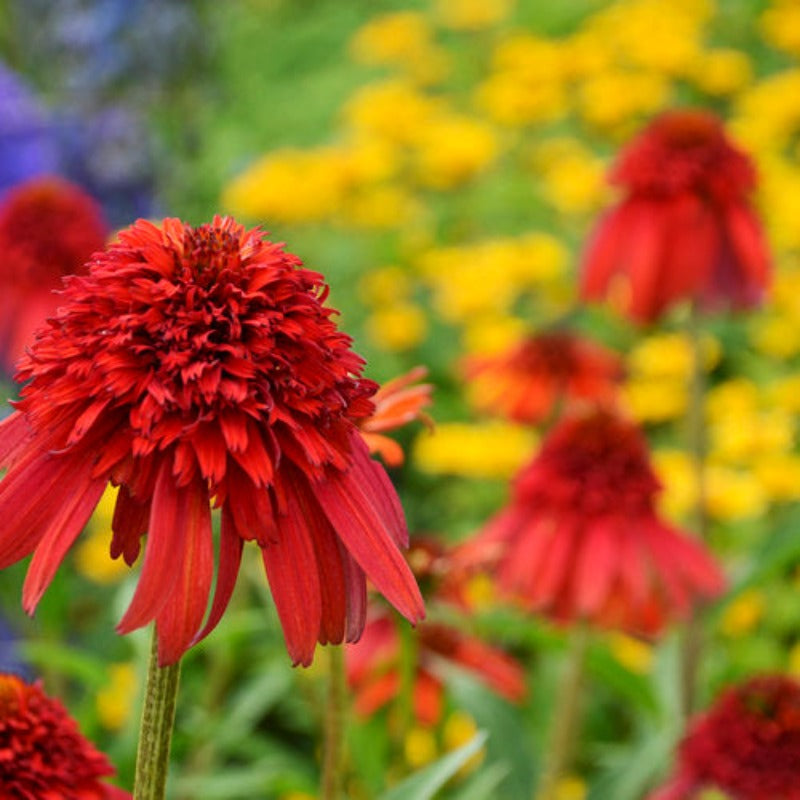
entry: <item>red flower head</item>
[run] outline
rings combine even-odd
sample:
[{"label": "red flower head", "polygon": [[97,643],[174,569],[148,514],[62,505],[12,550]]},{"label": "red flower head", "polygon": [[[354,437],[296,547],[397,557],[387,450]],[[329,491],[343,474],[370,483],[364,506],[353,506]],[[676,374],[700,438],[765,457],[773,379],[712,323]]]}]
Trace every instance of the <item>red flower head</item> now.
[{"label": "red flower head", "polygon": [[759,303],[769,280],[769,257],[761,226],[748,200],[756,184],[755,170],[749,157],[730,142],[718,118],[704,111],[674,111],[658,117],[622,152],[610,178],[625,191],[624,199],[601,220],[584,257],[582,292],[584,299],[601,299],[615,286],[617,276],[626,280],[623,303],[628,314],[640,323],[653,321],[674,303],[686,299],[696,300],[705,308],[728,306],[745,309]]},{"label": "red flower head", "polygon": [[38,178],[17,186],[6,194],[0,206],[0,353],[5,364],[10,367],[24,351],[25,345],[31,343],[35,329],[54,311],[60,302],[53,290],[61,288],[63,276],[80,272],[93,253],[104,246],[108,230],[98,204],[78,187],[58,178]]},{"label": "red flower head", "polygon": [[379,453],[388,466],[400,466],[404,460],[403,450],[397,442],[382,434],[386,431],[397,429],[415,420],[420,420],[430,427],[434,424],[423,410],[431,405],[432,384],[417,382],[427,375],[427,369],[419,365],[408,372],[385,383],[372,397],[376,409],[372,415],[359,421],[359,427],[371,453]]},{"label": "red flower head", "polygon": [[605,627],[620,628],[635,633],[656,634],[667,620],[687,614],[696,595],[714,596],[722,590],[723,578],[712,560],[699,545],[656,517],[654,502],[660,487],[650,466],[643,436],[633,424],[602,410],[563,419],[548,435],[539,454],[517,476],[510,505],[492,519],[476,539],[462,547],[461,561],[485,562],[496,567],[499,587],[521,598],[529,609],[543,611],[558,621],[586,620]]},{"label": "red flower head", "polygon": [[[526,694],[524,671],[519,663],[502,651],[449,625],[424,622],[417,631],[417,661],[413,690],[414,713],[418,724],[426,726],[437,725],[441,718],[444,700],[443,678],[440,665],[447,662],[470,672],[485,685],[512,702],[519,702]],[[368,622],[361,641],[347,648],[347,679],[355,694],[355,711],[364,716],[370,715],[397,697],[401,688],[401,644],[394,617],[379,613]]]},{"label": "red flower head", "polygon": [[560,404],[578,401],[606,401],[614,397],[622,372],[621,360],[612,352],[587,339],[567,331],[554,330],[525,338],[508,351],[499,355],[468,358],[464,364],[465,376],[472,382],[471,391],[473,402],[482,411],[499,414],[519,423],[536,424],[555,414]]},{"label": "red flower head", "polygon": [[82,736],[77,726],[59,702],[46,696],[39,685],[28,685],[14,675],[0,674],[0,783],[3,800],[130,800],[130,794],[101,780],[114,774],[115,770],[104,755]]},{"label": "red flower head", "polygon": [[[328,290],[319,274],[300,268],[300,261],[255,230],[249,232],[228,217],[195,229],[175,219],[164,220],[162,229],[142,220],[119,234],[119,241],[91,261],[88,275],[70,279],[55,319],[39,332],[18,377],[27,380],[15,413],[0,424],[0,465],[11,465],[0,486],[0,568],[34,552],[23,590],[23,606],[32,613],[63,557],[86,522],[109,480],[120,487],[112,524],[111,555],[134,563],[144,533],[148,535],[138,587],[117,629],[124,633],[156,620],[161,664],[172,663],[216,626],[233,590],[245,539],[259,544],[292,661],[310,664],[316,643],[357,640],[365,622],[365,575],[412,622],[425,614],[419,590],[399,550],[408,540],[400,503],[382,466],[371,460],[354,421],[371,414],[375,384],[360,377],[364,361],[350,349],[351,338],[338,331],[324,302]],[[221,512],[218,577],[208,619],[204,623],[214,568],[210,499]]]},{"label": "red flower head", "polygon": [[680,747],[677,775],[667,784],[650,796],[650,800],[694,800],[706,789],[716,788],[740,800],[800,800],[800,783],[797,778],[800,761],[800,685],[794,680],[781,675],[753,677],[744,684],[729,689],[720,696],[710,710],[695,720]]}]

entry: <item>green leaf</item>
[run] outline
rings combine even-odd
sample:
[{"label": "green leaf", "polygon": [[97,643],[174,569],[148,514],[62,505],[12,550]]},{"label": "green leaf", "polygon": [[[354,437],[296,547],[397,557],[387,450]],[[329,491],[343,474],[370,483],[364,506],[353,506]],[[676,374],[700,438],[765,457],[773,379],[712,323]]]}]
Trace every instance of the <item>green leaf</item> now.
[{"label": "green leaf", "polygon": [[439,789],[443,787],[473,755],[478,752],[488,738],[486,732],[480,730],[467,744],[448,754],[424,769],[416,773],[380,796],[379,800],[431,800]]},{"label": "green leaf", "polygon": [[496,763],[483,769],[471,778],[461,790],[455,794],[453,800],[492,800],[498,796],[498,787],[509,773],[509,766],[503,763]]}]

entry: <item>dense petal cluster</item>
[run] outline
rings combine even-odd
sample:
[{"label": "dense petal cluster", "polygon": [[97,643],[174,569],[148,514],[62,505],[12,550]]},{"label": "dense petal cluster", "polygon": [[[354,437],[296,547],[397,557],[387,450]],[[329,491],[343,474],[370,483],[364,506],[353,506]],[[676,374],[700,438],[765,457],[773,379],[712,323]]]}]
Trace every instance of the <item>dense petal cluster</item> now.
[{"label": "dense petal cluster", "polygon": [[[147,533],[141,576],[133,599],[118,627],[124,633],[156,620],[161,663],[170,663],[217,625],[233,590],[245,539],[258,543],[293,662],[309,664],[316,644],[358,639],[366,617],[366,576],[407,617],[415,622],[424,615],[419,589],[398,549],[408,542],[400,503],[383,468],[371,459],[355,422],[372,414],[375,384],[361,377],[363,362],[351,349],[351,339],[336,328],[321,275],[301,268],[299,260],[256,230],[249,232],[230,218],[195,227],[166,218],[160,228],[142,220],[119,234],[118,241],[92,259],[88,274],[70,279],[55,318],[39,331],[17,377],[26,382],[15,413],[0,424],[0,465],[11,466],[0,486],[0,514],[7,522],[0,536],[0,568],[34,552],[23,590],[23,606],[31,613],[109,482],[120,487],[112,524],[111,555],[132,564]],[[216,588],[205,623],[214,569],[211,502],[222,511]]]},{"label": "dense petal cluster", "polygon": [[731,143],[718,119],[705,111],[672,111],[657,118],[622,152],[610,178],[625,192],[622,201],[601,219],[584,256],[582,293],[585,299],[598,299],[610,293],[620,300],[624,310],[636,321],[651,322],[677,301],[691,299],[710,309],[722,307],[747,308],[759,304],[769,281],[770,261],[760,222],[748,200],[757,182],[751,159]]},{"label": "dense petal cluster", "polygon": [[724,692],[710,710],[696,719],[680,746],[679,762],[675,778],[651,795],[651,800],[692,800],[700,795],[703,789],[718,789],[739,800],[799,800],[800,784],[797,777],[800,760],[800,686],[795,679],[777,675],[755,677]]},{"label": "dense petal cluster", "polygon": [[622,361],[612,352],[587,339],[565,330],[553,330],[525,338],[509,350],[498,355],[469,357],[464,364],[464,372],[470,383],[470,393],[475,406],[486,412],[501,415],[516,422],[536,424],[552,416],[561,405],[568,405],[577,401],[605,401],[613,398],[622,375]]},{"label": "dense petal cluster", "polygon": [[107,758],[82,736],[76,724],[59,702],[46,696],[38,684],[30,685],[13,675],[0,674],[0,793],[5,800],[131,800],[128,793],[102,781],[116,772]]},{"label": "dense petal cluster", "polygon": [[57,306],[60,298],[52,291],[60,288],[64,276],[82,271],[93,253],[104,246],[108,231],[99,205],[80,188],[61,179],[45,177],[33,179],[10,190],[0,204],[0,354],[7,367],[12,365],[32,340],[34,331]]},{"label": "dense petal cluster", "polygon": [[510,504],[489,521],[478,537],[462,547],[461,561],[494,565],[501,588],[520,598],[527,607],[547,614],[558,621],[587,620],[595,624],[643,634],[656,634],[667,621],[686,615],[698,596],[714,596],[723,589],[723,577],[704,548],[660,519],[655,513],[655,498],[660,487],[649,463],[644,438],[633,424],[605,410],[597,409],[585,414],[565,418],[552,430],[535,459],[517,475]]}]

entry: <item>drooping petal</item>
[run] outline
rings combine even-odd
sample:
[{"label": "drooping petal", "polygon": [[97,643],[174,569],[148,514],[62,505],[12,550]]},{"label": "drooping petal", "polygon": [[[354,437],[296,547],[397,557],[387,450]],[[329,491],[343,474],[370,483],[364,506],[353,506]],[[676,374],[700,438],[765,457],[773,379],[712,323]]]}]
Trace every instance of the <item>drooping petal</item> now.
[{"label": "drooping petal", "polygon": [[366,579],[363,569],[358,565],[344,546],[338,542],[344,573],[347,595],[346,599],[347,605],[345,640],[350,643],[358,642],[364,629],[367,611],[367,602]]},{"label": "drooping petal", "polygon": [[368,496],[352,471],[342,474],[334,474],[314,486],[320,504],[344,545],[369,578],[392,605],[410,621],[416,622],[424,618],[424,604],[415,580],[407,564],[400,554],[396,542],[397,536],[391,529],[392,520],[386,520],[374,503],[374,489]]},{"label": "drooping petal", "polygon": [[297,512],[280,515],[277,520],[279,536],[278,541],[262,547],[262,556],[274,601],[283,630],[288,651],[293,663],[308,666],[312,660],[321,625],[322,603],[319,574],[316,558],[305,520]]},{"label": "drooping petal", "polygon": [[585,539],[579,552],[572,589],[576,609],[582,615],[593,615],[600,609],[610,590],[617,573],[617,562],[621,555],[619,538],[616,526],[610,519],[606,523],[599,519],[584,533]]},{"label": "drooping petal", "polygon": [[142,537],[146,532],[150,514],[150,502],[139,502],[131,496],[127,486],[123,485],[119,488],[112,519],[112,540],[110,548],[110,554],[112,558],[117,558],[122,555],[126,564],[131,567],[138,557]]},{"label": "drooping petal", "polygon": [[193,508],[193,485],[178,487],[172,475],[172,458],[164,457],[161,462],[156,478],[143,564],[138,583],[129,607],[117,626],[119,633],[127,633],[148,623],[157,616],[171,595],[178,580],[178,571],[174,568],[176,555],[185,547]]},{"label": "drooping petal", "polygon": [[198,475],[182,492],[186,493],[185,504],[186,510],[183,522],[186,526],[183,548],[175,552],[173,568],[177,573],[177,578],[168,600],[156,617],[159,663],[161,667],[176,662],[190,645],[201,626],[206,612],[212,579],[214,561],[210,507],[205,481]]}]

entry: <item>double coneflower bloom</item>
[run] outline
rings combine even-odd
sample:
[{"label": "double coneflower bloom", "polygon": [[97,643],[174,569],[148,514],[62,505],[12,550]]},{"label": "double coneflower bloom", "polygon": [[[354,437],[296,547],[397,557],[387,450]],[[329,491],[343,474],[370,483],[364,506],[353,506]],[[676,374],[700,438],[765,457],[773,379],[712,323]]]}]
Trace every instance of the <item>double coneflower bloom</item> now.
[{"label": "double coneflower bloom", "polygon": [[800,784],[798,780],[798,765],[800,761],[800,686],[795,679],[779,675],[768,675],[752,678],[723,692],[710,710],[695,719],[680,746],[676,772],[669,782],[650,796],[649,800],[696,800],[706,790],[717,789],[738,800],[800,800]]},{"label": "double coneflower bloom", "polygon": [[[156,620],[160,664],[172,663],[216,626],[233,591],[245,540],[258,544],[291,657],[295,663],[310,664],[316,644],[357,640],[365,624],[367,577],[403,615],[415,623],[424,616],[422,597],[399,550],[407,544],[407,530],[398,498],[383,468],[371,459],[356,423],[372,414],[376,384],[362,377],[363,360],[351,350],[351,338],[336,329],[323,278],[256,230],[247,231],[228,217],[195,228],[170,218],[159,227],[141,220],[119,234],[118,241],[92,259],[87,274],[69,280],[57,313],[37,334],[17,377],[25,383],[14,413],[0,424],[0,466],[9,468],[0,485],[0,568],[33,553],[23,590],[23,607],[31,613],[109,482],[120,487],[112,524],[111,554],[133,564],[147,535],[139,584],[117,630],[124,633]],[[222,512],[216,587],[209,607],[215,560],[211,503]]]},{"label": "double coneflower bloom", "polygon": [[116,772],[108,759],[83,737],[74,721],[59,702],[45,695],[38,684],[27,684],[14,675],[0,673],[0,796],[8,800],[131,800],[130,794],[104,781]]},{"label": "double coneflower bloom", "polygon": [[462,546],[461,562],[488,565],[496,571],[499,586],[531,610],[539,611],[560,622],[581,621],[640,634],[656,634],[667,621],[686,616],[697,598],[716,596],[723,588],[723,576],[702,546],[658,517],[654,503],[661,487],[649,463],[644,438],[634,424],[609,411],[598,409],[565,417],[551,430],[533,461],[516,476],[509,505],[490,520],[477,538]]},{"label": "double coneflower bloom", "polygon": [[53,290],[61,288],[62,277],[80,272],[93,253],[104,246],[108,233],[108,228],[99,205],[79,187],[55,177],[34,178],[10,190],[0,204],[0,363],[9,370],[31,341],[35,330],[57,307],[60,298]]},{"label": "double coneflower bloom", "polygon": [[597,299],[610,294],[633,319],[650,323],[676,302],[689,299],[710,310],[722,307],[747,308],[758,304],[769,281],[770,263],[761,225],[749,201],[756,185],[755,169],[749,157],[730,141],[718,119],[706,111],[673,111],[656,118],[620,155],[610,177],[623,193],[621,201],[602,218],[588,246],[583,265],[582,292],[585,299]]}]

